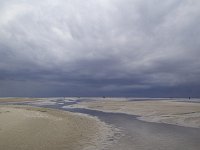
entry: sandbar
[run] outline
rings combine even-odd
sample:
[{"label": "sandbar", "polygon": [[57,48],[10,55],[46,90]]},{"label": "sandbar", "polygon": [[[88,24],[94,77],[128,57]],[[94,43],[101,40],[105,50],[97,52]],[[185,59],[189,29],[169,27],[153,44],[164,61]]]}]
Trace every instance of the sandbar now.
[{"label": "sandbar", "polygon": [[73,105],[70,107],[80,108],[84,108],[101,111],[108,112],[122,113],[134,115],[138,116],[137,118],[144,121],[160,123],[164,123],[176,125],[183,126],[187,127],[200,128],[200,103],[183,102],[174,100],[162,100],[134,101],[130,101],[126,99],[105,98],[100,100],[83,102]]}]

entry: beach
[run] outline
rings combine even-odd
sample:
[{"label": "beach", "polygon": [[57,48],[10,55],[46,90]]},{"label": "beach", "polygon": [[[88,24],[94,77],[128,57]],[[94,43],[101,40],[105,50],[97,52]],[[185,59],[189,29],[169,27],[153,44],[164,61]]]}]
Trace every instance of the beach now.
[{"label": "beach", "polygon": [[92,117],[87,115],[56,110],[26,106],[14,106],[0,105],[0,148],[3,150],[46,150],[44,149],[53,150],[84,150],[103,149],[108,143],[108,139],[113,133],[110,127],[95,117]]},{"label": "beach", "polygon": [[40,99],[44,99],[42,98],[30,98],[26,97],[28,98],[21,97],[23,98],[19,97],[14,98],[12,97],[2,97],[4,98],[0,98],[0,102],[3,103],[4,102],[8,103],[11,102],[9,103],[16,102],[22,102],[31,101],[35,101]]},{"label": "beach", "polygon": [[23,150],[27,149],[34,150],[42,150],[46,149],[51,150],[114,150],[172,150],[186,150],[190,149],[195,150],[199,149],[200,128],[199,121],[200,104],[198,100],[194,102],[181,99],[153,99],[147,98],[143,99],[129,98],[113,98],[85,97],[81,98],[69,97],[59,97],[55,98],[25,98],[21,100],[18,98],[7,98],[7,101],[0,103],[0,147],[5,150]]},{"label": "beach", "polygon": [[102,111],[106,112],[123,113],[133,115],[137,115],[138,117],[137,118],[141,120],[150,122],[163,123],[176,125],[188,127],[200,128],[200,103],[194,103],[187,101],[176,101],[176,99],[172,100],[143,100],[131,101],[128,99],[118,98],[120,99],[114,98],[103,98],[105,99],[84,102],[84,101],[77,104],[71,106],[71,107],[78,108],[85,108],[89,109]]}]

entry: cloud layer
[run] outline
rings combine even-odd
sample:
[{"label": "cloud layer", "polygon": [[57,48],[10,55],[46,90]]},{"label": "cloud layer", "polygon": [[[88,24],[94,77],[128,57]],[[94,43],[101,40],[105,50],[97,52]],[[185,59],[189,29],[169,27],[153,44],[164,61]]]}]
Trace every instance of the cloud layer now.
[{"label": "cloud layer", "polygon": [[200,82],[200,49],[200,30],[199,26],[200,22],[200,2],[195,0],[168,0],[164,1],[156,0],[81,0],[45,0],[41,1],[37,0],[2,0],[0,3],[0,96],[53,96],[74,95],[93,96],[97,95],[128,96],[185,96],[189,95],[196,96],[200,96],[199,92]]}]

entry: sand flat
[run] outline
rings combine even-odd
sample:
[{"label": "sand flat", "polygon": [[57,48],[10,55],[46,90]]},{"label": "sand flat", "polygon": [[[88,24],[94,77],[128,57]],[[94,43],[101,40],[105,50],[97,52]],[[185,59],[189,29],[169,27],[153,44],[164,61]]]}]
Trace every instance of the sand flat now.
[{"label": "sand flat", "polygon": [[42,98],[25,98],[15,97],[17,98],[12,97],[8,97],[6,98],[5,96],[4,98],[0,98],[0,102],[23,102],[30,101],[39,100]]},{"label": "sand flat", "polygon": [[187,127],[191,127],[200,128],[200,103],[180,102],[166,100],[158,101],[160,100],[142,101],[137,101],[119,100],[115,101],[114,97],[113,99],[107,99],[99,101],[94,101],[82,102],[78,104],[73,105],[73,107],[86,108],[90,109],[103,111],[108,112],[113,112],[131,114],[141,116],[137,118],[145,121],[161,123],[165,123],[183,126]]},{"label": "sand flat", "polygon": [[40,108],[36,108],[25,106],[0,106],[0,148],[4,150],[46,150],[44,149],[53,150],[85,150],[102,149],[106,145],[105,142],[107,141],[108,135],[112,134],[110,129],[107,125],[100,121],[96,118],[84,115],[48,109]]}]

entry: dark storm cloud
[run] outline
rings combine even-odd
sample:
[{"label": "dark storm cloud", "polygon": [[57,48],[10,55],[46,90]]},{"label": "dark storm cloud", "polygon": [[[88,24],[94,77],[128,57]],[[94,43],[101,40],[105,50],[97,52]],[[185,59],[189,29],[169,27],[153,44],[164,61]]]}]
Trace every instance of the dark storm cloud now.
[{"label": "dark storm cloud", "polygon": [[168,0],[164,1],[156,0],[90,0],[83,1],[79,0],[46,0],[42,1],[36,0],[4,0],[0,2],[0,96],[52,96],[73,95],[96,96],[94,95],[131,96],[171,96],[184,96],[191,95],[198,96],[200,83],[200,62],[199,58],[200,54],[200,28],[198,27],[200,23],[200,2],[193,0]]}]

